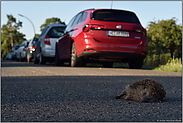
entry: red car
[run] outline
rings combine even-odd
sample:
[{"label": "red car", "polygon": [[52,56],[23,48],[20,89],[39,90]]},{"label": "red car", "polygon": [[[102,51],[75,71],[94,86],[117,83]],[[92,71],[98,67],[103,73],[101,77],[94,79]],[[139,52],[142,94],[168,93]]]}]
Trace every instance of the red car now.
[{"label": "red car", "polygon": [[70,62],[71,67],[81,66],[85,66],[86,63],[93,62],[102,63],[104,67],[112,67],[114,62],[128,62],[130,68],[134,69],[138,69],[142,68],[143,60],[146,56],[147,52],[147,42],[146,29],[143,28],[138,19],[135,13],[129,11],[110,9],[89,9],[80,12],[71,19],[66,28],[64,33],[58,40],[56,44],[55,53],[55,65],[62,65],[66,61]]}]

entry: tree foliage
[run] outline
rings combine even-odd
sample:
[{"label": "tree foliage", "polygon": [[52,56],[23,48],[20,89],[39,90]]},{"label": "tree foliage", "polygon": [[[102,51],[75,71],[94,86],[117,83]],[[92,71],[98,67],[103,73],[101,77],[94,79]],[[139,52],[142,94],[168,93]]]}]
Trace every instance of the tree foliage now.
[{"label": "tree foliage", "polygon": [[40,34],[35,34],[35,38],[39,38]]},{"label": "tree foliage", "polygon": [[148,38],[148,53],[151,54],[154,52],[155,53],[159,56],[160,56],[161,52],[164,51],[168,51],[170,49],[170,45],[173,44],[174,44],[174,49],[182,47],[182,26],[178,25],[177,26],[177,22],[176,18],[171,18],[173,19],[165,20],[157,21],[159,22],[153,21],[149,22],[147,34]]},{"label": "tree foliage", "polygon": [[15,44],[19,44],[25,40],[24,36],[26,36],[18,31],[20,28],[21,26],[22,28],[22,22],[18,21],[19,22],[16,22],[16,18],[15,18],[11,15],[7,15],[8,20],[6,25],[5,23],[1,28],[1,58],[5,58],[6,54],[10,52],[12,52],[13,45]]},{"label": "tree foliage", "polygon": [[65,24],[65,22],[62,22],[59,18],[53,17],[51,18],[46,19],[45,23],[40,26],[40,30],[43,31],[43,30],[47,25],[52,24]]}]

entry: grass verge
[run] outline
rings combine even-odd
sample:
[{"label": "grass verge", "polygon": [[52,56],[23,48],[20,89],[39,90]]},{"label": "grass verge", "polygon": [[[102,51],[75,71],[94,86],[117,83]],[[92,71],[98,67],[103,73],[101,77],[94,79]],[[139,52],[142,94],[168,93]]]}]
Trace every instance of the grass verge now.
[{"label": "grass verge", "polygon": [[158,71],[162,71],[177,72],[182,72],[182,62],[180,57],[179,59],[178,58],[174,59],[170,59],[165,65],[162,65],[152,70]]}]

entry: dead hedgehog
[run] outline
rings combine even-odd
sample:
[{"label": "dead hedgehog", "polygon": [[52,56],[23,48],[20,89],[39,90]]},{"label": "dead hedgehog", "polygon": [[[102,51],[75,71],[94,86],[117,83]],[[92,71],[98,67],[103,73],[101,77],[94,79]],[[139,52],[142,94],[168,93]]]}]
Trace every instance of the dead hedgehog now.
[{"label": "dead hedgehog", "polygon": [[127,85],[126,89],[123,91],[121,95],[117,96],[116,95],[116,99],[120,99],[122,96],[126,95],[125,100],[132,100],[142,102],[158,102],[163,101],[164,96],[165,98],[166,92],[162,85],[158,82],[152,79],[147,78],[145,79],[144,79],[137,81],[131,85]]}]

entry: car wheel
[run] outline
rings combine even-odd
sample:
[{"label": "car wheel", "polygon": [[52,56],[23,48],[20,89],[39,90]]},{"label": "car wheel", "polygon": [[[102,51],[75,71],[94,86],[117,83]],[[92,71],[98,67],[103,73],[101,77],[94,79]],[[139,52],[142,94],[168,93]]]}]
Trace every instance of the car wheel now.
[{"label": "car wheel", "polygon": [[39,60],[40,64],[45,64],[46,62],[46,58],[42,55],[44,54],[40,54]]},{"label": "car wheel", "polygon": [[64,62],[63,61],[59,59],[59,54],[56,48],[55,53],[55,64],[56,66],[60,66],[64,64]]},{"label": "car wheel", "polygon": [[143,59],[133,59],[129,61],[129,68],[132,69],[141,69],[143,65]]},{"label": "car wheel", "polygon": [[36,53],[34,56],[34,64],[38,64],[39,62],[36,56]]},{"label": "car wheel", "polygon": [[112,68],[113,66],[113,62],[104,62],[103,65],[103,67],[108,68]]},{"label": "car wheel", "polygon": [[16,57],[16,61],[19,61],[19,58]]},{"label": "car wheel", "polygon": [[74,41],[72,44],[71,55],[71,67],[77,67],[82,66],[82,59],[77,57],[76,53],[76,49]]},{"label": "car wheel", "polygon": [[22,58],[20,53],[20,57],[19,61],[22,62],[23,60],[23,58]]},{"label": "car wheel", "polygon": [[24,62],[27,62],[27,58],[25,56],[23,59]]}]

